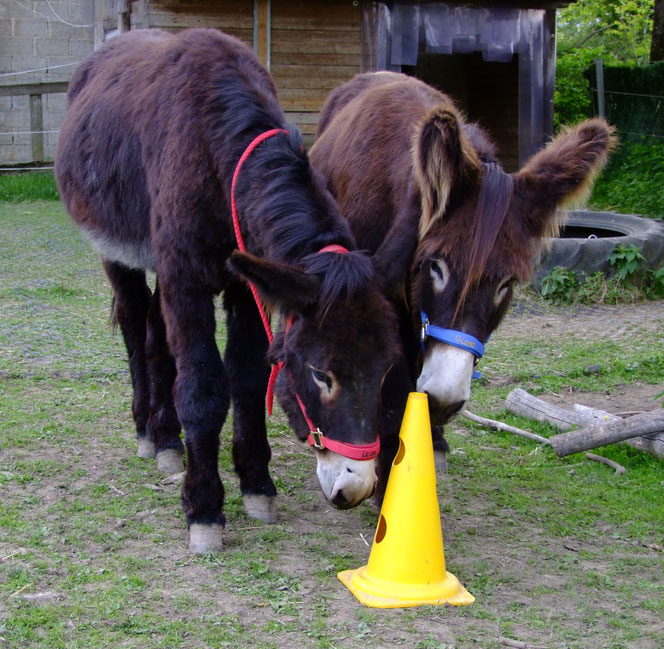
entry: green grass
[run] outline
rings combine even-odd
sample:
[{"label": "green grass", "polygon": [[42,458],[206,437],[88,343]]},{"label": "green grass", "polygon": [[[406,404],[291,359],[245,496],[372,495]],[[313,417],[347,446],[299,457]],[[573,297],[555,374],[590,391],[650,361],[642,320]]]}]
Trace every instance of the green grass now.
[{"label": "green grass", "polygon": [[[507,374],[514,383],[522,384],[536,395],[547,391],[558,392],[564,387],[572,385],[578,390],[599,391],[619,385],[638,382],[661,383],[664,376],[664,348],[646,334],[642,335],[637,331],[628,336],[630,353],[625,355],[625,340],[598,339],[587,345],[575,338],[562,344],[557,338],[541,338],[536,341],[502,341],[498,335],[493,339],[485,357],[483,373],[487,381]],[[481,387],[487,384],[480,382],[475,388],[475,395],[481,394]]]},{"label": "green grass", "polygon": [[[153,461],[136,458],[130,410],[131,389],[122,342],[109,328],[110,292],[97,258],[57,202],[46,202],[0,203],[0,525],[0,647],[54,648],[302,647],[338,648],[399,646],[430,648],[498,649],[501,636],[552,648],[594,649],[601,635],[603,648],[658,649],[664,594],[664,529],[663,462],[623,446],[608,446],[600,452],[628,468],[623,476],[578,455],[559,460],[549,448],[459,420],[446,431],[453,451],[448,475],[439,475],[437,493],[441,509],[447,566],[478,599],[466,608],[432,607],[380,611],[361,607],[336,578],[337,571],[366,564],[378,513],[368,504],[346,512],[333,511],[324,502],[315,478],[315,460],[295,439],[281,415],[269,422],[273,474],[279,490],[279,523],[268,527],[245,516],[230,453],[230,421],[224,426],[219,464],[226,491],[227,530],[222,554],[190,557],[178,485],[164,484]],[[661,383],[664,372],[664,337],[636,330],[619,339],[588,337],[580,330],[560,344],[540,331],[518,340],[502,337],[498,330],[481,364],[485,377],[473,389],[471,411],[549,436],[554,429],[507,414],[500,405],[511,388],[521,386],[536,394],[573,388],[609,392],[636,381]]]},{"label": "green grass", "polygon": [[655,138],[636,140],[627,136],[613,155],[604,173],[600,176],[592,193],[591,206],[597,209],[609,209],[624,213],[634,213],[653,218],[664,219],[664,201],[660,189],[664,180],[664,145]]},{"label": "green grass", "polygon": [[0,174],[0,201],[15,202],[20,202],[40,200],[58,200],[59,197],[52,171],[41,171],[32,173],[27,172],[7,174]]}]

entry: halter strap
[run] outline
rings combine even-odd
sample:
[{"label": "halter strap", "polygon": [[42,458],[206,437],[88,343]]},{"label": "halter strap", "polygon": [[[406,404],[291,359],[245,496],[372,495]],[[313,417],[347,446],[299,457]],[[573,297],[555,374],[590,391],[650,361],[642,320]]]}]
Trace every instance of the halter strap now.
[{"label": "halter strap", "polygon": [[[420,334],[422,349],[427,338],[431,338],[452,346],[462,349],[471,353],[479,360],[483,357],[486,345],[472,335],[456,330],[443,328],[436,325],[430,324],[427,314],[421,310],[421,334]],[[474,370],[472,378],[477,379],[481,378],[481,373]]]},{"label": "halter strap", "polygon": [[[232,178],[231,189],[231,209],[233,226],[239,250],[246,253],[246,247],[241,232],[237,207],[235,196],[235,189],[240,170],[246,160],[256,147],[265,140],[280,133],[287,134],[288,132],[284,129],[273,129],[264,132],[255,138],[247,147],[240,158],[237,164]],[[268,318],[257,291],[253,283],[249,282],[249,286],[253,296],[261,318],[268,341],[271,345],[273,336]],[[276,382],[276,375],[274,379]]]},{"label": "halter strap", "polygon": [[[307,438],[310,445],[320,450],[326,448],[350,459],[359,460],[370,460],[376,457],[380,449],[380,442],[378,436],[374,443],[367,445],[359,445],[336,441],[323,435],[319,428],[313,424],[306,411],[304,404],[296,390],[291,376],[291,380],[297,400],[310,432]],[[241,232],[235,194],[235,189],[239,172],[245,161],[258,145],[267,139],[280,133],[289,134],[285,129],[271,129],[257,136],[247,147],[238,161],[232,178],[231,189],[231,210],[233,226],[239,250],[246,253],[246,248]],[[249,282],[250,289],[254,298],[269,344],[273,342],[273,335],[268,317],[254,284]],[[268,415],[272,414],[275,384],[279,373],[283,366],[283,362],[279,362],[272,366],[267,388],[266,401]],[[320,249],[319,253],[330,252],[343,254],[349,252],[346,248],[338,244],[329,244]],[[291,327],[294,320],[293,316],[289,315],[286,327],[286,334]]]}]

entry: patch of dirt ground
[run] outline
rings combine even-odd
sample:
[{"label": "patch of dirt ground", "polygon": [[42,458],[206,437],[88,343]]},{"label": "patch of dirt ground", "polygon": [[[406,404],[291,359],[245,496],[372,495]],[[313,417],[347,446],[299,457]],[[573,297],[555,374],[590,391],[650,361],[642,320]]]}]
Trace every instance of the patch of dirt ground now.
[{"label": "patch of dirt ground", "polygon": [[[640,345],[649,339],[660,341],[664,339],[664,300],[633,304],[590,306],[579,306],[556,309],[529,301],[524,304],[516,304],[494,335],[494,339],[509,340],[558,340],[562,343],[574,338],[587,341],[590,345],[594,340],[605,339],[621,340],[632,335]],[[615,387],[610,393],[571,390],[556,394],[548,393],[538,397],[552,404],[567,408],[577,403],[623,416],[657,408],[655,396],[664,389],[664,375],[659,385],[637,383]]]},{"label": "patch of dirt ground", "polygon": [[527,338],[531,339],[544,338],[557,338],[563,340],[575,335],[591,341],[595,336],[612,339],[622,338],[637,330],[645,330],[661,337],[664,333],[664,300],[651,301],[632,304],[588,306],[577,306],[562,308],[552,308],[543,303],[527,300],[516,304],[500,326],[496,335],[507,338]]}]

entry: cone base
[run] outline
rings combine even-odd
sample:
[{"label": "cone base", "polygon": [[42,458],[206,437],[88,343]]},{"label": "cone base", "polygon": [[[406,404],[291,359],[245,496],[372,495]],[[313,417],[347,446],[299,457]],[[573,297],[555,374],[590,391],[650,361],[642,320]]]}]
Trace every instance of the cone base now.
[{"label": "cone base", "polygon": [[338,577],[361,603],[367,606],[377,608],[392,608],[409,607],[421,605],[465,605],[473,603],[476,599],[464,587],[455,576],[447,571],[443,580],[430,584],[405,584],[392,582],[375,578],[368,573],[367,566],[338,573]]}]

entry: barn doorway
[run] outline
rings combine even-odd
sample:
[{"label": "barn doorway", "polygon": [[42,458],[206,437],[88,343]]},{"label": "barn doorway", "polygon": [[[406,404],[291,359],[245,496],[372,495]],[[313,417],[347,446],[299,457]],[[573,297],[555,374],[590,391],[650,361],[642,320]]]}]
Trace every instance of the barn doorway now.
[{"label": "barn doorway", "polygon": [[469,120],[480,124],[490,135],[497,147],[501,163],[507,171],[513,171],[519,168],[519,151],[518,147],[519,121],[518,55],[514,55],[510,62],[485,62],[480,52],[465,54],[433,54],[420,50],[416,66],[402,66],[402,72],[418,78],[451,97]]},{"label": "barn doorway", "polygon": [[555,74],[555,2],[525,1],[520,9],[481,0],[472,4],[458,2],[376,2],[363,4],[362,42],[362,71],[387,70],[400,71],[417,77],[452,96],[470,120],[479,122],[490,134],[498,147],[498,154],[506,170],[516,170],[551,137],[553,128],[553,93]]}]

